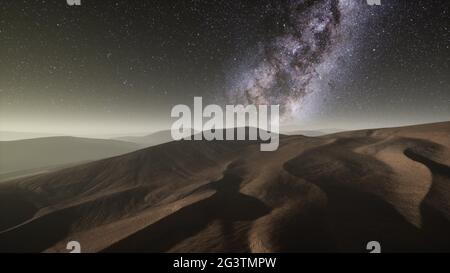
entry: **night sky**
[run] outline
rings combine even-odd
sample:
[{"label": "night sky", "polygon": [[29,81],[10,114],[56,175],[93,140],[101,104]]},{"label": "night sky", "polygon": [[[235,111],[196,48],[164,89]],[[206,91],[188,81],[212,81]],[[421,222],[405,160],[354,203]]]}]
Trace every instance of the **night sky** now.
[{"label": "night sky", "polygon": [[392,126],[450,120],[450,2],[446,0],[382,0],[382,6],[368,6],[365,0],[254,0],[171,0],[157,1],[137,0],[129,1],[83,0],[80,7],[68,6],[65,0],[44,1],[1,0],[0,12],[0,130],[82,135],[135,134],[170,128],[170,110],[175,104],[192,104],[194,96],[203,96],[205,103],[228,104],[281,104],[284,125],[306,130],[331,128],[346,129]]}]

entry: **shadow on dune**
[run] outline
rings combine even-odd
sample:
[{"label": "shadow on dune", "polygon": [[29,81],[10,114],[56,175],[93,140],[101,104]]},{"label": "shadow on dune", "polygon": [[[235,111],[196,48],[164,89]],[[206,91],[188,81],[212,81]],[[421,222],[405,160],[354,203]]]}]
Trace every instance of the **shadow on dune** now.
[{"label": "shadow on dune", "polygon": [[319,204],[309,203],[306,206],[300,209],[292,208],[293,211],[288,218],[276,225],[276,232],[270,234],[271,242],[277,247],[277,252],[288,253],[297,253],[310,252],[314,253],[319,252],[333,252],[337,251],[337,247],[326,218],[325,212]]},{"label": "shadow on dune", "polygon": [[81,215],[77,215],[75,209],[66,209],[43,216],[12,230],[0,233],[0,252],[15,252],[34,253],[41,252],[59,241],[60,239],[65,237],[69,233],[70,227],[73,222],[73,219],[77,219],[77,217],[81,217]]},{"label": "shadow on dune", "polygon": [[[257,199],[240,193],[239,188],[242,178],[232,173],[226,173],[222,179],[207,186],[217,191],[214,195],[206,199],[181,209],[144,229],[117,243],[104,250],[103,252],[163,252],[168,251],[177,244],[205,229],[209,223],[218,220],[222,225],[221,230],[223,234],[220,235],[225,242],[234,233],[232,223],[238,221],[252,221],[269,213],[270,209],[263,203]],[[242,238],[242,240],[238,240],[241,245],[231,244],[226,244],[224,251],[238,251],[236,250],[248,251],[247,238]]]},{"label": "shadow on dune", "polygon": [[[34,219],[24,222],[20,225],[4,231],[0,233],[0,252],[40,252],[44,251],[69,235],[74,229],[83,230],[83,223],[99,225],[106,223],[112,220],[118,219],[127,212],[130,204],[140,204],[144,199],[147,192],[141,188],[130,189],[106,195],[90,201],[73,206],[54,211]],[[21,199],[17,199],[16,203],[25,202]],[[102,213],[94,213],[100,211]]]},{"label": "shadow on dune", "polygon": [[32,218],[37,211],[37,209],[32,202],[28,201],[26,197],[28,193],[17,190],[8,191],[0,192],[0,233],[3,231],[20,224]]},{"label": "shadow on dune", "polygon": [[[435,161],[426,156],[416,149],[406,149],[404,153],[407,157],[428,167],[432,174],[432,185],[427,195],[421,204],[422,224],[422,229],[430,246],[426,251],[450,251],[450,223],[447,217],[448,217],[449,211],[442,211],[435,207],[435,202],[440,199],[439,196],[448,196],[450,188],[450,167]],[[445,188],[448,192],[442,192]],[[448,202],[448,200],[444,200],[444,202]]]},{"label": "shadow on dune", "polygon": [[434,174],[448,178],[450,178],[450,167],[447,166],[443,164],[437,162],[417,152],[413,149],[406,149],[404,153],[407,157],[428,167],[431,171]]},{"label": "shadow on dune", "polygon": [[[349,139],[309,151],[292,160],[287,162],[284,166],[287,171],[293,175],[304,179],[316,185],[324,191],[327,197],[327,206],[320,211],[316,211],[312,218],[302,221],[298,220],[292,223],[288,230],[298,230],[305,229],[305,223],[311,239],[305,236],[295,245],[289,243],[289,237],[284,238],[280,243],[287,244],[289,251],[318,251],[322,252],[335,251],[365,252],[367,242],[372,241],[380,241],[385,252],[410,251],[419,251],[424,249],[425,238],[422,232],[416,227],[408,222],[393,206],[374,194],[362,190],[362,187],[358,185],[362,177],[373,184],[382,181],[388,181],[391,170],[389,166],[369,156],[358,154],[345,147],[351,145],[353,149],[363,143],[353,142]],[[320,244],[315,244],[315,238],[327,238]]]}]

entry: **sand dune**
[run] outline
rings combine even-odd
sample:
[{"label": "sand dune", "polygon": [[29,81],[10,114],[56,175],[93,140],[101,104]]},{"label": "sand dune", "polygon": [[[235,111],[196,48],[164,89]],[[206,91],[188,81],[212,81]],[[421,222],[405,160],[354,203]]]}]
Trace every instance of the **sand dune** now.
[{"label": "sand dune", "polygon": [[278,152],[261,153],[257,142],[223,142],[185,141],[168,143],[116,157],[68,168],[63,170],[0,184],[0,252],[66,252],[65,245],[69,240],[78,240],[84,252],[365,252],[367,241],[380,241],[384,252],[409,251],[450,251],[450,122],[445,123],[339,133],[322,137],[282,136]]}]

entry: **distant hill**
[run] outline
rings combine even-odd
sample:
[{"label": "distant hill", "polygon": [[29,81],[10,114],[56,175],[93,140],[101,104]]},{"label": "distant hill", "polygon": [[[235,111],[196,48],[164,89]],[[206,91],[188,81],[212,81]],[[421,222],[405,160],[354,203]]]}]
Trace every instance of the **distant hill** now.
[{"label": "distant hill", "polygon": [[312,131],[306,130],[307,131],[300,130],[298,131],[294,131],[285,133],[288,135],[301,135],[310,137],[314,137],[326,135],[327,133],[320,131],[316,131],[310,130]]},{"label": "distant hill", "polygon": [[310,137],[314,137],[327,135],[336,133],[341,132],[346,130],[334,129],[324,129],[322,130],[284,130],[283,133],[285,133],[287,135],[302,135]]},{"label": "distant hill", "polygon": [[144,147],[148,147],[158,145],[169,142],[173,141],[171,135],[171,131],[169,130],[164,130],[166,131],[162,131],[143,136],[127,136],[116,138],[115,139],[117,140],[129,142],[137,144]]},{"label": "distant hill", "polygon": [[[142,147],[150,147],[174,141],[171,135],[171,130],[164,130],[147,135],[143,136],[128,136],[116,138],[114,139],[117,140],[124,141],[133,143],[137,144]],[[193,133],[196,131],[192,131]]]},{"label": "distant hill", "polygon": [[48,133],[30,132],[25,132],[5,131],[0,131],[0,141],[10,141],[28,139],[47,137],[50,137],[55,135],[53,134]]},{"label": "distant hill", "polygon": [[8,176],[5,174],[15,173],[18,175],[34,172],[40,172],[59,166],[111,157],[131,152],[139,149],[140,147],[133,143],[115,140],[108,140],[68,137],[48,137],[34,139],[11,141],[0,141],[0,181],[2,176]]}]

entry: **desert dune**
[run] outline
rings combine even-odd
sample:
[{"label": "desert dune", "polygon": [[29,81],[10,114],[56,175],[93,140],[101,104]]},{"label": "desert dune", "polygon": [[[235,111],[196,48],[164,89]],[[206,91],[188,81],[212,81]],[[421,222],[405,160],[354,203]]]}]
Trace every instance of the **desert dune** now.
[{"label": "desert dune", "polygon": [[0,184],[0,252],[68,252],[65,245],[72,240],[80,241],[83,252],[289,252],[365,252],[368,241],[380,241],[383,252],[429,252],[450,251],[450,130],[450,122],[441,123],[395,128],[364,130],[339,133],[318,137],[309,137],[298,135],[280,136],[280,148],[274,152],[259,152],[259,143],[248,141],[182,141],[163,144],[127,154],[71,167],[49,173],[13,180]]}]

